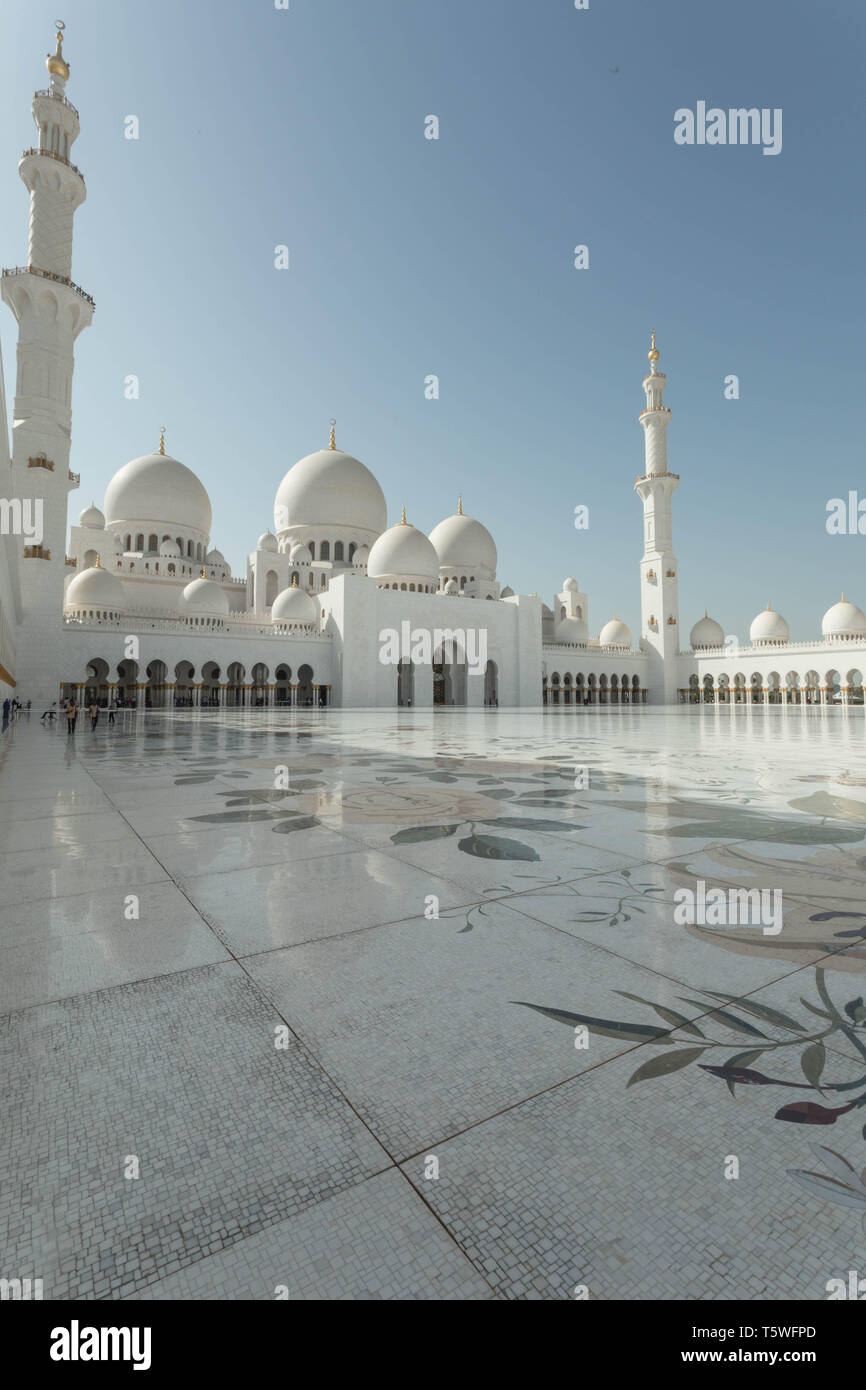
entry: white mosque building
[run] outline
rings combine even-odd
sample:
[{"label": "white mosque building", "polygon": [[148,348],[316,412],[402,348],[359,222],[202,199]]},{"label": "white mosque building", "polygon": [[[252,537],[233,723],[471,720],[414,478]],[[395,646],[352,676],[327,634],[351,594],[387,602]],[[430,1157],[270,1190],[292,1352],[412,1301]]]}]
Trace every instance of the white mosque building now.
[{"label": "white mosque building", "polygon": [[[866,649],[866,614],[843,597],[823,615],[820,639],[791,643],[786,620],[767,606],[752,622],[749,646],[737,646],[706,612],[681,640],[677,560],[673,551],[672,498],[680,480],[667,466],[665,385],[654,334],[644,389],[645,466],[633,486],[643,505],[644,543],[640,562],[641,630],[637,637],[615,615],[592,637],[587,594],[569,577],[550,604],[499,585],[497,544],[484,525],[458,508],[426,535],[403,518],[389,527],[384,492],[367,466],[331,442],[291,466],[275,490],[273,530],[264,530],[248,555],[245,575],[233,576],[212,535],[212,508],[205,485],[189,467],[166,452],[164,431],[157,450],[122,465],[110,481],[101,509],[91,502],[68,532],[67,498],[81,481],[69,468],[74,342],[93,319],[94,301],[71,279],[74,212],[85,199],[84,178],[69,156],[79,132],[79,115],[65,94],[69,71],[60,33],[47,63],[49,86],[34,94],[35,145],[22,154],[18,171],[31,197],[27,264],[2,271],[2,296],[18,322],[17,377],[10,446],[4,389],[0,389],[0,475],[11,480],[0,518],[0,693],[45,706],[65,695],[135,704],[137,708],[298,706],[385,707],[671,704],[687,701],[781,703],[862,702]],[[384,659],[387,633],[399,634],[400,657]],[[42,539],[23,533],[42,505]]]}]

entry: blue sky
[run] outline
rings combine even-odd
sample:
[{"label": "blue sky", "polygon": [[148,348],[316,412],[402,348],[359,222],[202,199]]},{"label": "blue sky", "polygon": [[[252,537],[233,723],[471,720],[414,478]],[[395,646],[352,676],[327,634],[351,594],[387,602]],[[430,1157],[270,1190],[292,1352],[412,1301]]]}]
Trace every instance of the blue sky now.
[{"label": "blue sky", "polygon": [[[325,444],[335,415],[338,445],[362,458],[383,485],[393,522],[405,501],[409,520],[428,531],[464,497],[464,509],[488,524],[498,544],[501,582],[549,598],[569,573],[588,591],[593,632],[615,611],[638,632],[641,517],[632,482],[643,471],[642,390],[650,328],[656,328],[670,407],[669,466],[683,478],[674,500],[683,633],[705,609],[740,637],[768,600],[789,618],[794,639],[808,639],[840,591],[866,606],[866,536],[828,536],[826,501],[866,485],[863,463],[864,283],[863,253],[866,11],[856,0],[725,0],[591,0],[588,12],[564,0],[296,0],[283,12],[269,0],[64,0],[71,97],[83,126],[72,156],[87,178],[88,199],[77,214],[73,277],[97,299],[93,325],[77,342],[72,467],[83,475],[70,520],[127,460],[154,449],[164,422],[168,449],[200,474],[214,502],[214,539],[237,570],[272,516],[274,490],[293,461]],[[15,164],[31,137],[30,97],[44,76],[57,11],[38,0],[3,0],[0,60],[0,259],[8,266],[26,260],[27,198]],[[783,152],[768,158],[756,147],[675,146],[673,111],[698,102],[783,109]],[[4,309],[0,327],[10,399],[14,389],[14,320]],[[274,270],[274,245],[290,246],[291,269]],[[590,506],[590,530],[573,529],[575,505]],[[590,269],[573,269],[573,247],[590,246]],[[123,398],[127,373],[141,378],[140,400]],[[724,399],[726,374],[739,375],[740,400]],[[124,139],[124,117],[139,117],[140,140]],[[424,139],[426,115],[439,116],[440,140]],[[440,377],[440,399],[424,399],[429,373]]]}]

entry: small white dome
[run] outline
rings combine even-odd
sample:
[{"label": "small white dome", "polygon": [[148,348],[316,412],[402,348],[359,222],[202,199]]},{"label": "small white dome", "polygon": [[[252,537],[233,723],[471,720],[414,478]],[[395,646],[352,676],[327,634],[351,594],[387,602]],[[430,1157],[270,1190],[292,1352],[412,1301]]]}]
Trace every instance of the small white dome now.
[{"label": "small white dome", "polygon": [[343,530],[362,530],[378,535],[387,526],[387,510],[384,495],[375,477],[359,460],[335,447],[317,451],[299,461],[286,473],[276,493],[274,509],[276,532],[281,533],[294,526],[328,526]]},{"label": "small white dome", "polygon": [[279,593],[274,601],[271,611],[271,619],[273,623],[284,625],[318,626],[318,609],[316,601],[303,589],[297,586],[290,586]]},{"label": "small white dome", "polygon": [[632,637],[630,630],[626,624],[615,617],[602,628],[599,639],[601,646],[631,647]]},{"label": "small white dome", "polygon": [[372,578],[392,578],[437,583],[439,576],[439,558],[433,545],[426,535],[415,527],[403,520],[383,533],[376,541],[370,551],[367,567],[368,576]]},{"label": "small white dome", "polygon": [[364,568],[369,562],[370,548],[365,544],[358,547],[355,551],[352,558],[352,565],[357,568]]},{"label": "small white dome", "polygon": [[577,581],[572,577],[568,577],[563,581],[562,590],[564,592],[579,592],[579,587]]},{"label": "small white dome", "polygon": [[170,540],[165,540],[160,543],[159,551],[160,557],[171,558],[179,558],[181,553],[176,541]]},{"label": "small white dome", "polygon": [[495,579],[498,556],[496,546],[490,533],[479,521],[463,513],[461,508],[457,513],[441,521],[431,532],[429,537],[437,554],[439,567],[460,572],[480,578]]},{"label": "small white dome", "polygon": [[155,453],[131,461],[118,470],[109,483],[105,496],[104,511],[109,525],[164,524],[186,528],[209,535],[212,517],[210,500],[204,487],[195,474],[180,461],[168,455]]},{"label": "small white dome", "polygon": [[206,564],[213,566],[225,566],[226,562],[224,556],[218,549],[215,548],[206,555]]},{"label": "small white dome", "polygon": [[451,577],[445,584],[442,592],[447,595],[455,595],[459,594],[459,587],[457,581]]},{"label": "small white dome", "polygon": [[215,581],[201,576],[187,584],[180,595],[179,608],[182,616],[226,617],[229,612],[229,601],[221,586]]},{"label": "small white dome", "polygon": [[269,529],[258,538],[257,549],[261,551],[277,551],[278,547],[278,543],[276,538]]},{"label": "small white dome", "polygon": [[859,607],[845,600],[844,593],[841,601],[833,605],[823,616],[821,628],[823,637],[866,637],[866,616]]},{"label": "small white dome", "polygon": [[79,526],[87,528],[98,529],[105,529],[105,515],[92,503],[82,511],[79,517]]},{"label": "small white dome", "polygon": [[787,623],[781,615],[771,609],[768,602],[767,608],[756,616],[750,627],[750,641],[755,645],[772,644],[783,644],[789,641],[789,628]]},{"label": "small white dome", "polygon": [[501,590],[501,597],[504,598],[514,596],[514,591],[510,586],[506,586],[505,588]]},{"label": "small white dome", "polygon": [[705,616],[692,627],[690,635],[690,644],[693,649],[715,648],[724,646],[724,633],[721,625],[709,617],[705,610]]},{"label": "small white dome", "polygon": [[586,646],[589,638],[587,625],[583,620],[576,617],[564,617],[555,625],[554,638],[557,643],[565,643],[571,645]]},{"label": "small white dome", "polygon": [[296,543],[291,547],[290,554],[290,560],[295,563],[302,564],[312,564],[312,554],[309,548],[303,543]]},{"label": "small white dome", "polygon": [[100,566],[95,566],[82,571],[73,578],[66,591],[65,608],[68,611],[99,609],[114,612],[122,611],[124,607],[124,591],[120,580],[113,574]]}]

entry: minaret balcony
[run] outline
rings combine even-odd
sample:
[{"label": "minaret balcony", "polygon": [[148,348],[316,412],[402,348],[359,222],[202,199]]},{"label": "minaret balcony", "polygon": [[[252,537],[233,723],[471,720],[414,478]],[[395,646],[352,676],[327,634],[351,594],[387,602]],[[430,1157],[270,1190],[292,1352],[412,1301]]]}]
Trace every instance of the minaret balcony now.
[{"label": "minaret balcony", "polygon": [[635,480],[635,485],[650,480],[664,478],[676,479],[677,483],[680,481],[680,475],[676,473],[667,470],[662,473],[650,473],[637,476]]},{"label": "minaret balcony", "polygon": [[80,484],[80,474],[72,472],[71,470],[67,470],[68,474],[68,481],[72,484],[73,488],[77,488]]},{"label": "minaret balcony", "polygon": [[33,265],[2,269],[2,277],[5,278],[22,275],[34,275],[66,286],[72,290],[84,301],[90,306],[91,310],[95,309],[95,303],[92,297],[68,277],[58,273],[42,270]]},{"label": "minaret balcony", "polygon": [[66,156],[45,148],[41,148],[31,147],[22,152],[19,163],[29,157],[33,157],[37,156],[49,158],[67,167],[80,178],[83,185],[85,182],[84,177],[79,168],[69,160]]},{"label": "minaret balcony", "polygon": [[50,89],[40,89],[34,92],[34,100],[41,98],[47,98],[58,102],[70,110],[76,118],[80,117],[77,109],[65,96]]},{"label": "minaret balcony", "polygon": [[28,468],[41,468],[50,471],[54,471],[55,464],[53,460],[49,460],[45,454],[27,458],[27,464]]},{"label": "minaret balcony", "polygon": [[78,563],[77,558],[72,556],[66,555],[65,558],[65,566],[72,568],[77,568]]},{"label": "minaret balcony", "polygon": [[23,550],[23,557],[26,559],[36,558],[50,561],[51,557],[51,551],[39,544],[29,546],[25,546]]},{"label": "minaret balcony", "polygon": [[653,414],[662,413],[667,415],[671,415],[671,408],[662,405],[649,407],[640,412],[638,419],[640,420],[649,415]]}]

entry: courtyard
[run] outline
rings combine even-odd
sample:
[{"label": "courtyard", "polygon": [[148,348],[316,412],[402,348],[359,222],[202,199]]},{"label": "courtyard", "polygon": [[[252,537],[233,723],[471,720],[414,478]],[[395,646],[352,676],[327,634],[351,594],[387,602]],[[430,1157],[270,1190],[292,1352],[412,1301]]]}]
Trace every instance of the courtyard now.
[{"label": "courtyard", "polygon": [[[76,735],[22,716],[0,741],[0,1277],[42,1279],[45,1299],[826,1299],[828,1282],[862,1266],[866,1223],[866,772],[862,707],[713,705],[693,708],[559,707],[546,709],[121,711],[114,727],[79,719]],[[684,921],[675,904],[698,886],[780,894],[782,928]]]}]

